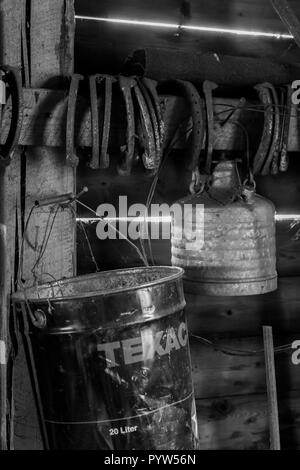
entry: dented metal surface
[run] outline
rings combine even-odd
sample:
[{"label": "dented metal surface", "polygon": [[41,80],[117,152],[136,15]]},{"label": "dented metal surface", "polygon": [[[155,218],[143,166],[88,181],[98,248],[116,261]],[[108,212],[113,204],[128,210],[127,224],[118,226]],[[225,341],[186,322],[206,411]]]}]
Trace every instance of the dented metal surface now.
[{"label": "dented metal surface", "polygon": [[[186,198],[179,203],[192,205],[188,213],[186,210],[185,227],[183,237],[178,235],[180,231],[180,227],[174,218],[172,230],[172,264],[185,269],[184,283],[185,291],[189,293],[199,293],[205,295],[227,296],[234,295],[255,295],[269,292],[277,288],[275,230],[275,208],[271,202],[255,194],[255,189],[241,186],[239,179],[235,162],[229,161],[225,161],[217,163],[212,176],[212,182],[209,188],[201,193]],[[201,211],[204,205],[204,218],[197,224],[196,211]]]}]

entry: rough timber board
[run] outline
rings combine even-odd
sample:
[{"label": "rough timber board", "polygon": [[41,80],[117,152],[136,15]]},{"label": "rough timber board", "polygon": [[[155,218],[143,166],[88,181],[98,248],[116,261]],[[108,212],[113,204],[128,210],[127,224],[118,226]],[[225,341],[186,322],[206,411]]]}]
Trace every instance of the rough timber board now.
[{"label": "rough timber board", "polygon": [[[74,28],[73,1],[69,0],[31,0],[31,29],[30,33],[31,43],[31,85],[39,87],[57,85],[57,76],[72,74],[73,62],[72,49]],[[51,195],[63,194],[74,191],[75,183],[75,175],[73,169],[66,168],[65,163],[64,152],[57,149],[47,149],[43,147],[26,148],[26,186],[25,219],[27,219],[30,210],[35,200],[40,200]],[[23,350],[21,349],[19,370],[16,379],[15,389],[22,387],[16,394],[16,415],[15,445],[16,449],[38,449],[43,448],[32,395],[29,384],[28,370],[22,369],[26,363]],[[74,275],[75,224],[73,217],[68,211],[58,215],[48,247],[43,260],[42,270],[57,278]],[[46,207],[43,215],[34,214],[28,232],[28,237],[39,247],[44,231],[49,212]],[[30,276],[32,280],[31,270],[36,258],[36,254],[26,243],[24,255],[24,277]],[[37,99],[35,94],[32,99]],[[35,115],[36,120],[40,119]]]},{"label": "rough timber board", "polygon": [[[72,73],[73,69],[74,13],[73,0],[49,0],[41,2],[37,0],[32,0],[31,5],[31,28],[30,32],[31,68],[31,85],[39,87],[47,86],[56,77],[63,77]],[[50,196],[74,192],[76,185],[76,175],[74,169],[66,166],[65,161],[64,151],[56,149],[48,149],[41,147],[35,147],[28,150],[26,162],[26,213],[27,217],[35,200],[42,200]],[[38,266],[39,270],[48,273],[56,278],[69,277],[75,274],[75,221],[73,215],[68,211],[58,213],[49,242],[48,247],[44,254],[42,263]],[[28,235],[30,240],[34,240],[33,244],[36,249],[41,245],[44,236],[51,207],[46,207],[40,212],[34,212]],[[32,278],[31,270],[36,261],[36,252],[26,245],[28,249],[25,252],[25,279]]]},{"label": "rough timber board", "polygon": [[[19,211],[20,167],[20,152],[16,151],[14,155],[14,160],[10,167],[3,170],[1,181],[1,198],[2,210],[0,210],[0,223],[6,233],[5,260],[1,259],[1,263],[5,263],[4,270],[6,273],[4,289],[4,297],[0,305],[1,325],[0,330],[1,338],[6,344],[6,358],[9,366],[1,365],[1,382],[0,386],[1,392],[1,448],[4,449],[9,445],[10,437],[7,432],[6,419],[6,414],[11,406],[11,396],[10,392],[12,384],[10,380],[11,374],[11,364],[10,360],[12,351],[10,339],[8,335],[9,325],[9,296],[13,288],[14,270],[15,243],[17,212]],[[21,0],[3,0],[0,5],[0,16],[1,20],[0,37],[0,64],[8,64],[15,67],[19,67],[21,63],[20,39],[21,25],[21,19],[20,10]]]}]

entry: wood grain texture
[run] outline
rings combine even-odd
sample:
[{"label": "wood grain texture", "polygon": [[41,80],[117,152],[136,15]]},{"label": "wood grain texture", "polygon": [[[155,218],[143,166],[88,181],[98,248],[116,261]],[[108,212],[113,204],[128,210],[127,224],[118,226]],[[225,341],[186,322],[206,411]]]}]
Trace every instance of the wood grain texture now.
[{"label": "wood grain texture", "polygon": [[[190,335],[190,343],[194,388],[196,398],[202,398],[243,395],[250,395],[262,393],[266,393],[266,376],[262,333],[259,337],[229,338],[223,337],[217,338],[207,335],[203,336],[207,339],[214,340],[217,345],[218,350],[211,346],[207,345]],[[293,350],[291,349],[284,352],[276,353],[275,358],[278,394],[282,396],[289,391],[300,390],[300,367],[293,364],[291,359]],[[277,334],[274,338],[275,347],[288,344],[298,339],[300,335],[284,336]],[[257,353],[244,356],[237,351],[256,351]],[[227,352],[219,351],[222,349]]]},{"label": "wood grain texture", "polygon": [[[18,214],[20,209],[20,152],[18,149],[14,154],[12,164],[7,168],[1,170],[0,222],[2,241],[4,244],[0,243],[2,251],[0,255],[3,275],[0,281],[3,296],[0,300],[0,313],[1,317],[0,338],[5,344],[5,357],[2,357],[1,374],[1,382],[0,386],[1,392],[1,448],[5,449],[11,445],[11,437],[8,432],[12,423],[8,423],[8,416],[12,408],[12,397],[11,390],[13,385],[12,380],[11,368],[12,346],[9,334],[9,318],[10,307],[9,296],[14,288],[15,247]],[[3,0],[0,4],[0,63],[9,65],[15,67],[20,67],[21,63],[21,0]]]},{"label": "wood grain texture", "polygon": [[70,75],[73,70],[74,53],[73,55],[75,22],[74,13],[74,0],[55,0],[49,1],[31,0],[31,24],[30,28],[31,46],[31,56],[30,60],[31,68],[32,85],[36,87],[45,87],[47,83],[57,84],[56,81],[61,82],[63,77]]},{"label": "wood grain texture", "polygon": [[186,294],[187,310],[190,332],[197,334],[228,335],[243,336],[260,334],[261,328],[265,323],[274,327],[275,334],[284,333],[300,333],[300,327],[299,312],[300,306],[299,289],[300,277],[279,278],[278,290],[271,293],[258,296],[230,297],[200,297],[196,295],[190,295]]},{"label": "wood grain texture", "polygon": [[[73,68],[74,14],[72,0],[33,0],[31,4],[30,39],[31,86],[36,87],[57,87],[63,80],[64,76],[72,74]],[[57,195],[73,192],[75,187],[75,174],[73,169],[66,167],[65,162],[65,152],[61,149],[37,147],[37,142],[33,141],[34,146],[26,150],[26,186],[25,221],[35,201],[53,195]],[[52,276],[59,278],[66,276],[70,277],[74,274],[75,258],[75,226],[73,213],[60,211],[57,216],[49,242],[42,261],[37,268],[36,274],[47,273],[47,281]],[[34,402],[30,387],[28,371],[19,369],[19,373],[16,378],[16,388],[23,384],[22,394],[17,394],[16,409],[16,445],[18,449],[29,448],[42,448],[42,443],[37,416],[34,412]],[[29,224],[26,239],[30,241],[32,245],[25,242],[23,278],[27,281],[32,282],[34,278],[32,269],[37,259],[37,254],[44,238],[48,221],[51,216],[51,207],[46,207],[42,210],[34,212]],[[23,366],[26,362],[21,346],[20,352]],[[36,115],[32,117],[34,126],[39,117]],[[35,93],[31,97],[36,104],[38,100]]]},{"label": "wood grain texture", "polygon": [[[269,439],[267,409],[267,398],[266,394],[256,394],[233,397],[227,396],[220,398],[211,398],[196,401],[197,409],[198,424],[200,436],[200,449],[205,450],[265,450],[269,449]],[[300,401],[298,392],[292,392],[279,398],[279,415],[281,435],[281,443],[282,449],[289,450],[296,450],[300,448]]]}]

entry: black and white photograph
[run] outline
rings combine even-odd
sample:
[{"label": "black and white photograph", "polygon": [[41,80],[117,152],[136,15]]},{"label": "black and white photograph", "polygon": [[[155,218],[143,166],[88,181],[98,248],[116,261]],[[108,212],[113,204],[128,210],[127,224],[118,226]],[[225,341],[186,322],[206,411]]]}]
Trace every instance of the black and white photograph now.
[{"label": "black and white photograph", "polygon": [[7,455],[29,455],[27,451],[96,451],[100,466],[199,465],[204,451],[287,451],[300,449],[300,0],[0,0],[0,461]]}]

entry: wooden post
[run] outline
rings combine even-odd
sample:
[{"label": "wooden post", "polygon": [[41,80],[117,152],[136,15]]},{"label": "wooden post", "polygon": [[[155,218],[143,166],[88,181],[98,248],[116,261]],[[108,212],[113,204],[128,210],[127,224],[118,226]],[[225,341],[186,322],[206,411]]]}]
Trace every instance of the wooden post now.
[{"label": "wooden post", "polygon": [[280,433],[279,426],[278,407],[277,396],[276,377],[275,368],[274,351],[272,330],[272,326],[263,326],[264,349],[265,353],[266,380],[267,384],[268,406],[269,425],[270,439],[270,450],[280,450]]},{"label": "wooden post", "polygon": [[[19,207],[20,171],[20,151],[15,152],[13,163],[9,167],[0,169],[0,356],[1,378],[0,388],[1,418],[1,451],[9,447],[8,423],[9,405],[11,398],[9,391],[12,385],[8,380],[7,370],[11,352],[11,346],[8,335],[9,325],[9,296],[13,288],[14,278],[14,266],[17,211]],[[22,0],[2,0],[0,4],[0,64],[21,67],[21,4]]]},{"label": "wooden post", "polygon": [[[62,78],[73,73],[73,49],[75,25],[74,0],[31,0],[30,29],[30,50],[29,65],[30,74],[29,79],[31,87],[45,88],[56,88],[62,84]],[[67,167],[65,163],[65,152],[63,148],[30,147],[26,149],[25,210],[25,220],[26,220],[36,200],[41,200],[51,196],[69,193],[75,191],[76,177],[74,169]],[[76,271],[75,235],[76,231],[76,220],[74,214],[67,210],[58,212],[48,244],[41,262],[36,267],[35,274],[39,275],[39,280],[49,281],[54,278],[70,277],[74,275]],[[16,449],[41,449],[41,437],[34,408],[32,392],[28,382],[28,372],[24,355],[19,353],[19,361],[17,365],[15,391],[16,389]],[[34,284],[33,268],[36,263],[39,251],[45,235],[48,220],[51,215],[51,207],[47,206],[33,211],[26,236],[27,241],[24,246],[22,278],[29,284]],[[40,119],[35,115],[35,120]]]}]

